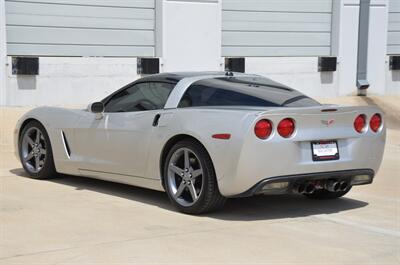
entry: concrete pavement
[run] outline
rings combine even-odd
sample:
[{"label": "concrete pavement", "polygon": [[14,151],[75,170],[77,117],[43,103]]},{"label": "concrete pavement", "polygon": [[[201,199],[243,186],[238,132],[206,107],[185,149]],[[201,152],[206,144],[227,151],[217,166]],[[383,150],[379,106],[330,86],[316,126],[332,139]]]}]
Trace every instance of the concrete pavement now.
[{"label": "concrete pavement", "polygon": [[400,264],[400,97],[381,97],[363,98],[351,97],[324,101],[355,104],[377,104],[385,110],[388,127],[388,139],[383,163],[373,185],[356,187],[344,198],[332,201],[314,201],[298,196],[264,196],[230,200],[222,211],[204,216],[189,216],[178,213],[171,207],[165,194],[124,185],[71,176],[66,176],[48,181],[40,181],[27,178],[18,161],[14,158],[10,134],[17,117],[26,110],[18,108],[0,109],[0,148],[0,264],[222,264]]}]

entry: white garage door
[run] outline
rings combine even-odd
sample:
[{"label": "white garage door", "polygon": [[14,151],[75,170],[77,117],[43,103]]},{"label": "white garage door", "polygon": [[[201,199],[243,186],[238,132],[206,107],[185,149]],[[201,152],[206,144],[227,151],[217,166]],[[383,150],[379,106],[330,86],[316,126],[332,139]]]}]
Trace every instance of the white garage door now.
[{"label": "white garage door", "polygon": [[222,16],[222,52],[223,56],[317,56],[330,55],[331,51],[331,31],[332,9],[332,0],[222,0],[223,11]]},{"label": "white garage door", "polygon": [[126,57],[147,56],[154,56],[155,0],[6,0],[6,11],[7,51],[8,55],[64,56],[122,56]]},{"label": "white garage door", "polygon": [[387,53],[390,54],[400,54],[400,1],[398,0],[390,0],[389,5],[389,14],[388,35]]}]

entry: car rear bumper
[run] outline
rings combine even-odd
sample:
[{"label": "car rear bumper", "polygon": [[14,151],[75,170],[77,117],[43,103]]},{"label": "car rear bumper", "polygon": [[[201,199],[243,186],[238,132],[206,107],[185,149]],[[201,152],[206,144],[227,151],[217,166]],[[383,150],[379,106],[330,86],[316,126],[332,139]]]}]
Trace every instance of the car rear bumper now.
[{"label": "car rear bumper", "polygon": [[[293,175],[289,175],[273,177],[269,177],[262,180],[245,192],[229,197],[233,198],[242,197],[247,197],[252,196],[258,194],[283,194],[292,193],[293,190],[296,184],[313,181],[324,181],[332,179],[348,181],[351,186],[359,185],[363,185],[372,183],[375,174],[374,170],[370,169],[357,169],[353,170],[347,170],[324,172],[313,173]],[[263,188],[274,183],[287,183],[287,186],[283,188],[267,189]],[[365,181],[354,182],[356,176],[364,176]]]}]

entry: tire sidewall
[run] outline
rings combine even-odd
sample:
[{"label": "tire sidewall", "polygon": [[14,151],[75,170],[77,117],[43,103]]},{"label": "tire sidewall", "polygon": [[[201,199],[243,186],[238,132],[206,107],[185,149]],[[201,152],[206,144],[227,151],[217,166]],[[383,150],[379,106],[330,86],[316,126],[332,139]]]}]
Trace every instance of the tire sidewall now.
[{"label": "tire sidewall", "polygon": [[[24,170],[28,173],[31,178],[38,179],[44,179],[52,177],[56,173],[53,158],[52,148],[50,140],[46,130],[42,124],[36,121],[32,121],[27,124],[23,128],[19,137],[18,148],[19,157]],[[38,128],[41,132],[43,134],[46,146],[46,157],[44,165],[39,172],[32,172],[28,169],[23,161],[22,152],[22,144],[23,138],[25,134],[29,129],[34,127]]]},{"label": "tire sidewall", "polygon": [[[201,211],[201,209],[205,202],[207,194],[208,187],[207,186],[211,178],[215,178],[214,169],[210,170],[210,165],[207,165],[207,158],[205,158],[206,152],[204,148],[195,143],[191,141],[184,140],[174,145],[169,151],[164,164],[163,175],[164,187],[167,194],[169,198],[173,205],[181,211],[187,213],[196,213]],[[197,157],[203,170],[202,182],[202,190],[200,195],[197,201],[193,205],[189,206],[183,206],[176,201],[173,196],[172,192],[168,183],[169,180],[168,175],[168,168],[170,160],[173,154],[180,148],[187,148],[191,150]]]}]

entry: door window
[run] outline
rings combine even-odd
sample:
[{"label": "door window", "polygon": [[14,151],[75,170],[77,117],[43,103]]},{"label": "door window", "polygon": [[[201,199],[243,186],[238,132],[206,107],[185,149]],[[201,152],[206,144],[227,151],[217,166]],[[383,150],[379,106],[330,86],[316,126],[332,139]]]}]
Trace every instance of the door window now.
[{"label": "door window", "polygon": [[121,91],[110,98],[105,105],[105,112],[126,112],[145,111],[150,110],[163,109],[170,94],[175,85],[175,84],[166,83],[158,82],[147,82],[135,84]]}]

